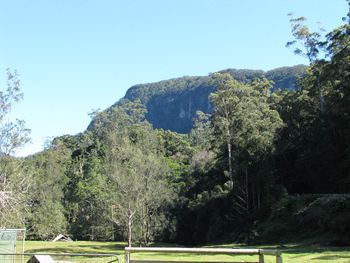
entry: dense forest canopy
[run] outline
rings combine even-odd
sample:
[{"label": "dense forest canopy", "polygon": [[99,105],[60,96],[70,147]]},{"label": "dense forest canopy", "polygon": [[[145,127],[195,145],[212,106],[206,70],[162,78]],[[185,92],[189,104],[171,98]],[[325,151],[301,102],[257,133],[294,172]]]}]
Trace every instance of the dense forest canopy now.
[{"label": "dense forest canopy", "polygon": [[[28,133],[22,122],[7,123],[5,117],[14,103],[20,99],[19,83],[15,74],[8,72],[8,90],[0,94],[0,150],[0,227],[27,227],[30,239],[50,239],[60,233],[66,233],[75,239],[92,240],[128,240],[130,246],[134,241],[146,246],[155,240],[190,245],[226,240],[250,243],[325,236],[329,239],[339,239],[350,243],[350,197],[349,193],[350,181],[350,15],[343,25],[326,34],[324,40],[319,33],[310,32],[303,18],[291,18],[292,32],[296,40],[287,44],[296,47],[296,53],[310,58],[310,65],[276,69],[268,72],[244,70],[225,70],[203,77],[186,77],[131,87],[125,98],[105,111],[94,113],[89,129],[77,135],[68,135],[55,138],[44,151],[26,158],[13,158],[10,152],[27,141]],[[169,125],[176,122],[184,127],[170,130]],[[187,119],[186,123],[178,123],[177,118]]]}]

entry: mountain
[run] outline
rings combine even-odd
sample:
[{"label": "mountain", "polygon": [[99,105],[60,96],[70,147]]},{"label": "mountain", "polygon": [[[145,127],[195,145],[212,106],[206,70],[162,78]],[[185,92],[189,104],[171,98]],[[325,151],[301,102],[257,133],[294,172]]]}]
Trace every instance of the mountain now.
[{"label": "mountain", "polygon": [[[210,94],[214,91],[214,87],[210,83],[210,76],[186,76],[152,83],[135,85],[128,89],[124,98],[117,102],[112,107],[118,106],[126,100],[134,101],[138,100],[147,107],[148,112],[146,116],[147,120],[156,128],[161,128],[166,129],[180,133],[189,133],[192,127],[192,121],[197,111],[202,111],[206,113],[211,113],[212,108],[208,98]],[[273,90],[282,89],[287,89],[292,90],[297,88],[297,78],[305,73],[306,66],[301,65],[290,67],[283,67],[274,69],[269,71],[242,69],[228,69],[220,71],[222,73],[226,72],[230,74],[237,80],[246,83],[248,83],[255,79],[264,77],[274,82]]]}]

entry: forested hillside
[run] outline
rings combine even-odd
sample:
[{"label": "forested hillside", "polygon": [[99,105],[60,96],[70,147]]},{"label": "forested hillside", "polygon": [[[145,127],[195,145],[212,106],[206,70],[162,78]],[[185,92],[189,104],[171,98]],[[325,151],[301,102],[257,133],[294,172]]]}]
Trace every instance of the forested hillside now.
[{"label": "forested hillside", "polygon": [[[131,244],[149,245],[152,241],[171,242],[186,245],[193,245],[223,241],[251,243],[277,242],[283,240],[291,241],[310,238],[349,245],[350,241],[350,86],[350,14],[342,26],[330,32],[322,40],[321,35],[309,31],[302,18],[292,18],[292,32],[296,39],[288,44],[296,46],[296,53],[310,58],[309,67],[283,68],[267,72],[226,70],[203,77],[187,77],[155,83],[135,86],[129,90],[125,98],[105,111],[95,113],[89,129],[77,135],[68,135],[55,138],[42,152],[26,158],[15,158],[10,155],[14,149],[27,141],[27,131],[22,122],[6,123],[12,105],[21,98],[16,74],[9,73],[8,90],[0,94],[1,148],[0,169],[0,227],[24,227],[28,229],[28,239],[50,239],[60,233],[66,233],[74,239],[91,240],[126,240]],[[299,73],[303,73],[296,90],[294,79]],[[192,130],[186,134],[174,132],[182,126],[181,132]],[[195,113],[193,125],[190,121]],[[275,80],[274,85],[268,78]],[[175,123],[181,126],[169,126]]]},{"label": "forested hillside", "polygon": [[[189,133],[193,124],[193,119],[196,115],[197,110],[206,113],[212,113],[212,107],[208,97],[215,89],[210,76],[184,77],[161,81],[155,83],[135,85],[128,90],[123,100],[139,101],[146,106],[147,110],[146,119],[156,128],[168,129],[180,133]],[[297,79],[305,74],[306,67],[302,65],[291,67],[285,67],[279,68],[265,72],[261,70],[244,70],[230,69],[219,71],[222,73],[228,73],[237,80],[244,83],[248,83],[257,78],[261,78],[265,77],[273,82],[272,90],[286,89],[294,91],[297,87]],[[115,104],[118,105],[123,101]]]}]

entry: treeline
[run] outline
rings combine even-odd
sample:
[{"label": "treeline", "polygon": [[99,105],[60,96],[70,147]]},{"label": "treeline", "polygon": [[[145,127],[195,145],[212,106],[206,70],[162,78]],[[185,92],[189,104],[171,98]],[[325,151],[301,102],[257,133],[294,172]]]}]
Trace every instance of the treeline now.
[{"label": "treeline", "polygon": [[[228,71],[212,74],[207,77],[214,90],[209,97],[213,110],[211,114],[198,111],[191,133],[186,135],[161,129],[155,129],[146,119],[146,107],[139,101],[126,100],[105,112],[95,112],[90,130],[75,136],[64,136],[55,138],[45,151],[25,159],[10,158],[11,149],[25,142],[24,130],[17,123],[17,133],[7,134],[7,144],[2,143],[1,169],[0,227],[27,227],[30,239],[50,239],[60,233],[69,234],[73,239],[94,240],[126,240],[147,245],[153,241],[173,242],[189,245],[228,240],[250,243],[327,235],[332,238],[349,241],[350,225],[349,203],[350,169],[350,24],[346,23],[327,34],[324,41],[319,34],[308,31],[303,18],[292,18],[293,32],[296,40],[289,44],[296,45],[296,53],[307,56],[311,62],[304,76],[298,82],[299,89],[272,91],[272,83],[264,78],[256,78],[246,82],[236,81]],[[4,104],[15,92],[2,93],[0,102]],[[288,235],[292,229],[294,236]]]}]

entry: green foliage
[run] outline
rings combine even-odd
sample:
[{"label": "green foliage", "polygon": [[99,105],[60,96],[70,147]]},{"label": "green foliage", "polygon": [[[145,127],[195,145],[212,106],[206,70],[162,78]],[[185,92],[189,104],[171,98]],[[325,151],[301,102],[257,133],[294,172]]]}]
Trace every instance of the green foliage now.
[{"label": "green foliage", "polygon": [[212,94],[211,97],[215,107],[214,120],[213,120],[217,135],[222,135],[225,142],[229,140],[237,154],[246,151],[251,156],[255,154],[267,153],[272,145],[275,136],[275,132],[282,126],[282,122],[277,111],[271,109],[267,101],[269,95],[270,85],[267,80],[255,80],[250,86],[239,83],[228,76],[218,76],[215,81],[218,81],[218,91]]},{"label": "green foliage", "polygon": [[36,239],[47,240],[51,240],[59,234],[62,233],[66,233],[67,226],[67,222],[64,213],[64,208],[61,202],[55,200],[49,199],[40,201],[42,202],[35,208],[31,214],[31,224],[33,228],[31,229],[32,235],[31,233],[31,238],[35,237]]},{"label": "green foliage", "polygon": [[7,70],[7,87],[0,90],[0,227],[23,227],[29,201],[28,194],[28,187],[31,174],[25,175],[23,172],[23,164],[22,160],[17,160],[11,156],[22,146],[29,142],[29,137],[30,130],[26,129],[24,121],[20,120],[12,120],[10,114],[16,103],[22,99],[22,94],[20,91],[20,82],[19,77],[16,71]]},{"label": "green foliage", "polygon": [[56,143],[54,148],[27,159],[27,173],[33,174],[30,189],[32,203],[30,208],[31,212],[28,218],[29,229],[28,234],[29,238],[37,238],[47,240],[57,236],[58,234],[67,232],[67,221],[65,215],[65,210],[63,206],[63,190],[67,182],[65,171],[66,164],[69,160],[68,149],[63,145]]},{"label": "green foliage", "polygon": [[307,22],[305,17],[296,17],[298,18],[293,17],[293,13],[288,15],[292,18],[290,20],[292,28],[292,33],[295,39],[295,40],[291,41],[286,44],[287,47],[296,46],[293,52],[297,55],[305,56],[310,62],[316,61],[324,43],[321,39],[321,32],[311,32],[308,27],[303,23]]},{"label": "green foliage", "polygon": [[206,150],[210,150],[211,144],[213,140],[213,133],[211,125],[211,115],[203,113],[204,112],[198,111],[197,110],[196,116],[194,119],[193,129],[191,131],[191,137],[194,144],[202,149]]},{"label": "green foliage", "polygon": [[284,67],[278,68],[271,70],[266,73],[265,78],[272,81],[273,85],[271,89],[272,91],[283,90],[289,90],[291,91],[296,90],[300,88],[297,84],[300,78],[301,78],[305,75],[306,67],[305,65],[296,65],[298,66],[290,67]]},{"label": "green foliage", "polygon": [[167,130],[157,130],[157,134],[161,141],[160,143],[162,144],[164,148],[164,152],[165,156],[170,158],[180,163],[187,164],[189,164],[189,161],[194,152],[194,149],[191,143],[189,136],[180,134]]},{"label": "green foliage", "polygon": [[74,138],[63,138],[63,142],[69,145],[71,152],[71,159],[67,166],[66,174],[69,179],[65,188],[65,204],[67,211],[68,218],[70,226],[70,231],[76,238],[93,240],[98,239],[105,240],[111,238],[111,230],[109,222],[110,210],[105,204],[108,199],[108,181],[104,175],[104,162],[102,158],[104,150],[102,146],[94,137],[92,133],[89,132],[79,135]]},{"label": "green foliage", "polygon": [[[277,104],[277,108],[286,124],[277,147],[277,168],[280,179],[290,192],[294,193],[311,192],[346,192],[349,185],[348,175],[349,145],[349,94],[348,90],[349,52],[349,26],[345,24],[327,34],[324,42],[315,41],[307,42],[307,38],[312,36],[305,35],[305,52],[315,52],[315,54],[311,54],[313,61],[305,76],[300,82],[302,89],[292,93],[282,93],[282,99]],[[325,50],[327,59],[316,59],[316,53],[314,49]]]},{"label": "green foliage", "polygon": [[[219,147],[226,148],[224,153],[227,160],[228,175],[230,179],[229,183],[232,189],[235,193],[236,204],[236,212],[247,214],[250,209],[251,202],[255,206],[255,194],[259,200],[260,192],[254,193],[254,178],[248,174],[250,168],[253,164],[258,163],[264,158],[271,153],[274,147],[274,143],[278,130],[284,125],[278,114],[269,103],[271,83],[265,79],[253,81],[250,85],[240,83],[235,80],[228,74],[216,74],[214,77],[214,82],[218,87],[216,92],[211,95],[215,110],[212,121],[215,141]],[[257,206],[260,207],[260,202],[257,200]]]},{"label": "green foliage", "polygon": [[345,194],[335,194],[329,195],[316,194],[312,195],[299,195],[289,196],[282,199],[275,205],[272,211],[271,217],[260,225],[257,230],[260,242],[275,240],[283,241],[285,240],[294,241],[321,236],[327,234],[329,239],[338,240],[342,240],[345,242],[349,242],[348,236],[350,231],[350,215],[348,211],[350,206],[350,196]]},{"label": "green foliage", "polygon": [[[168,225],[168,220],[164,212],[171,203],[174,197],[174,189],[168,186],[168,168],[163,158],[161,158],[164,151],[158,144],[160,142],[160,138],[144,120],[142,112],[143,109],[141,105],[129,102],[114,109],[112,120],[118,120],[118,123],[110,122],[110,119],[104,119],[102,125],[98,127],[98,132],[102,135],[101,139],[106,146],[105,165],[106,175],[110,182],[111,186],[110,202],[113,212],[112,221],[123,231],[123,235],[128,238],[129,246],[135,240],[147,245],[156,237],[161,235],[164,230]],[[174,150],[174,146],[169,146],[169,149]],[[104,129],[107,127],[112,127],[112,129]]]}]

